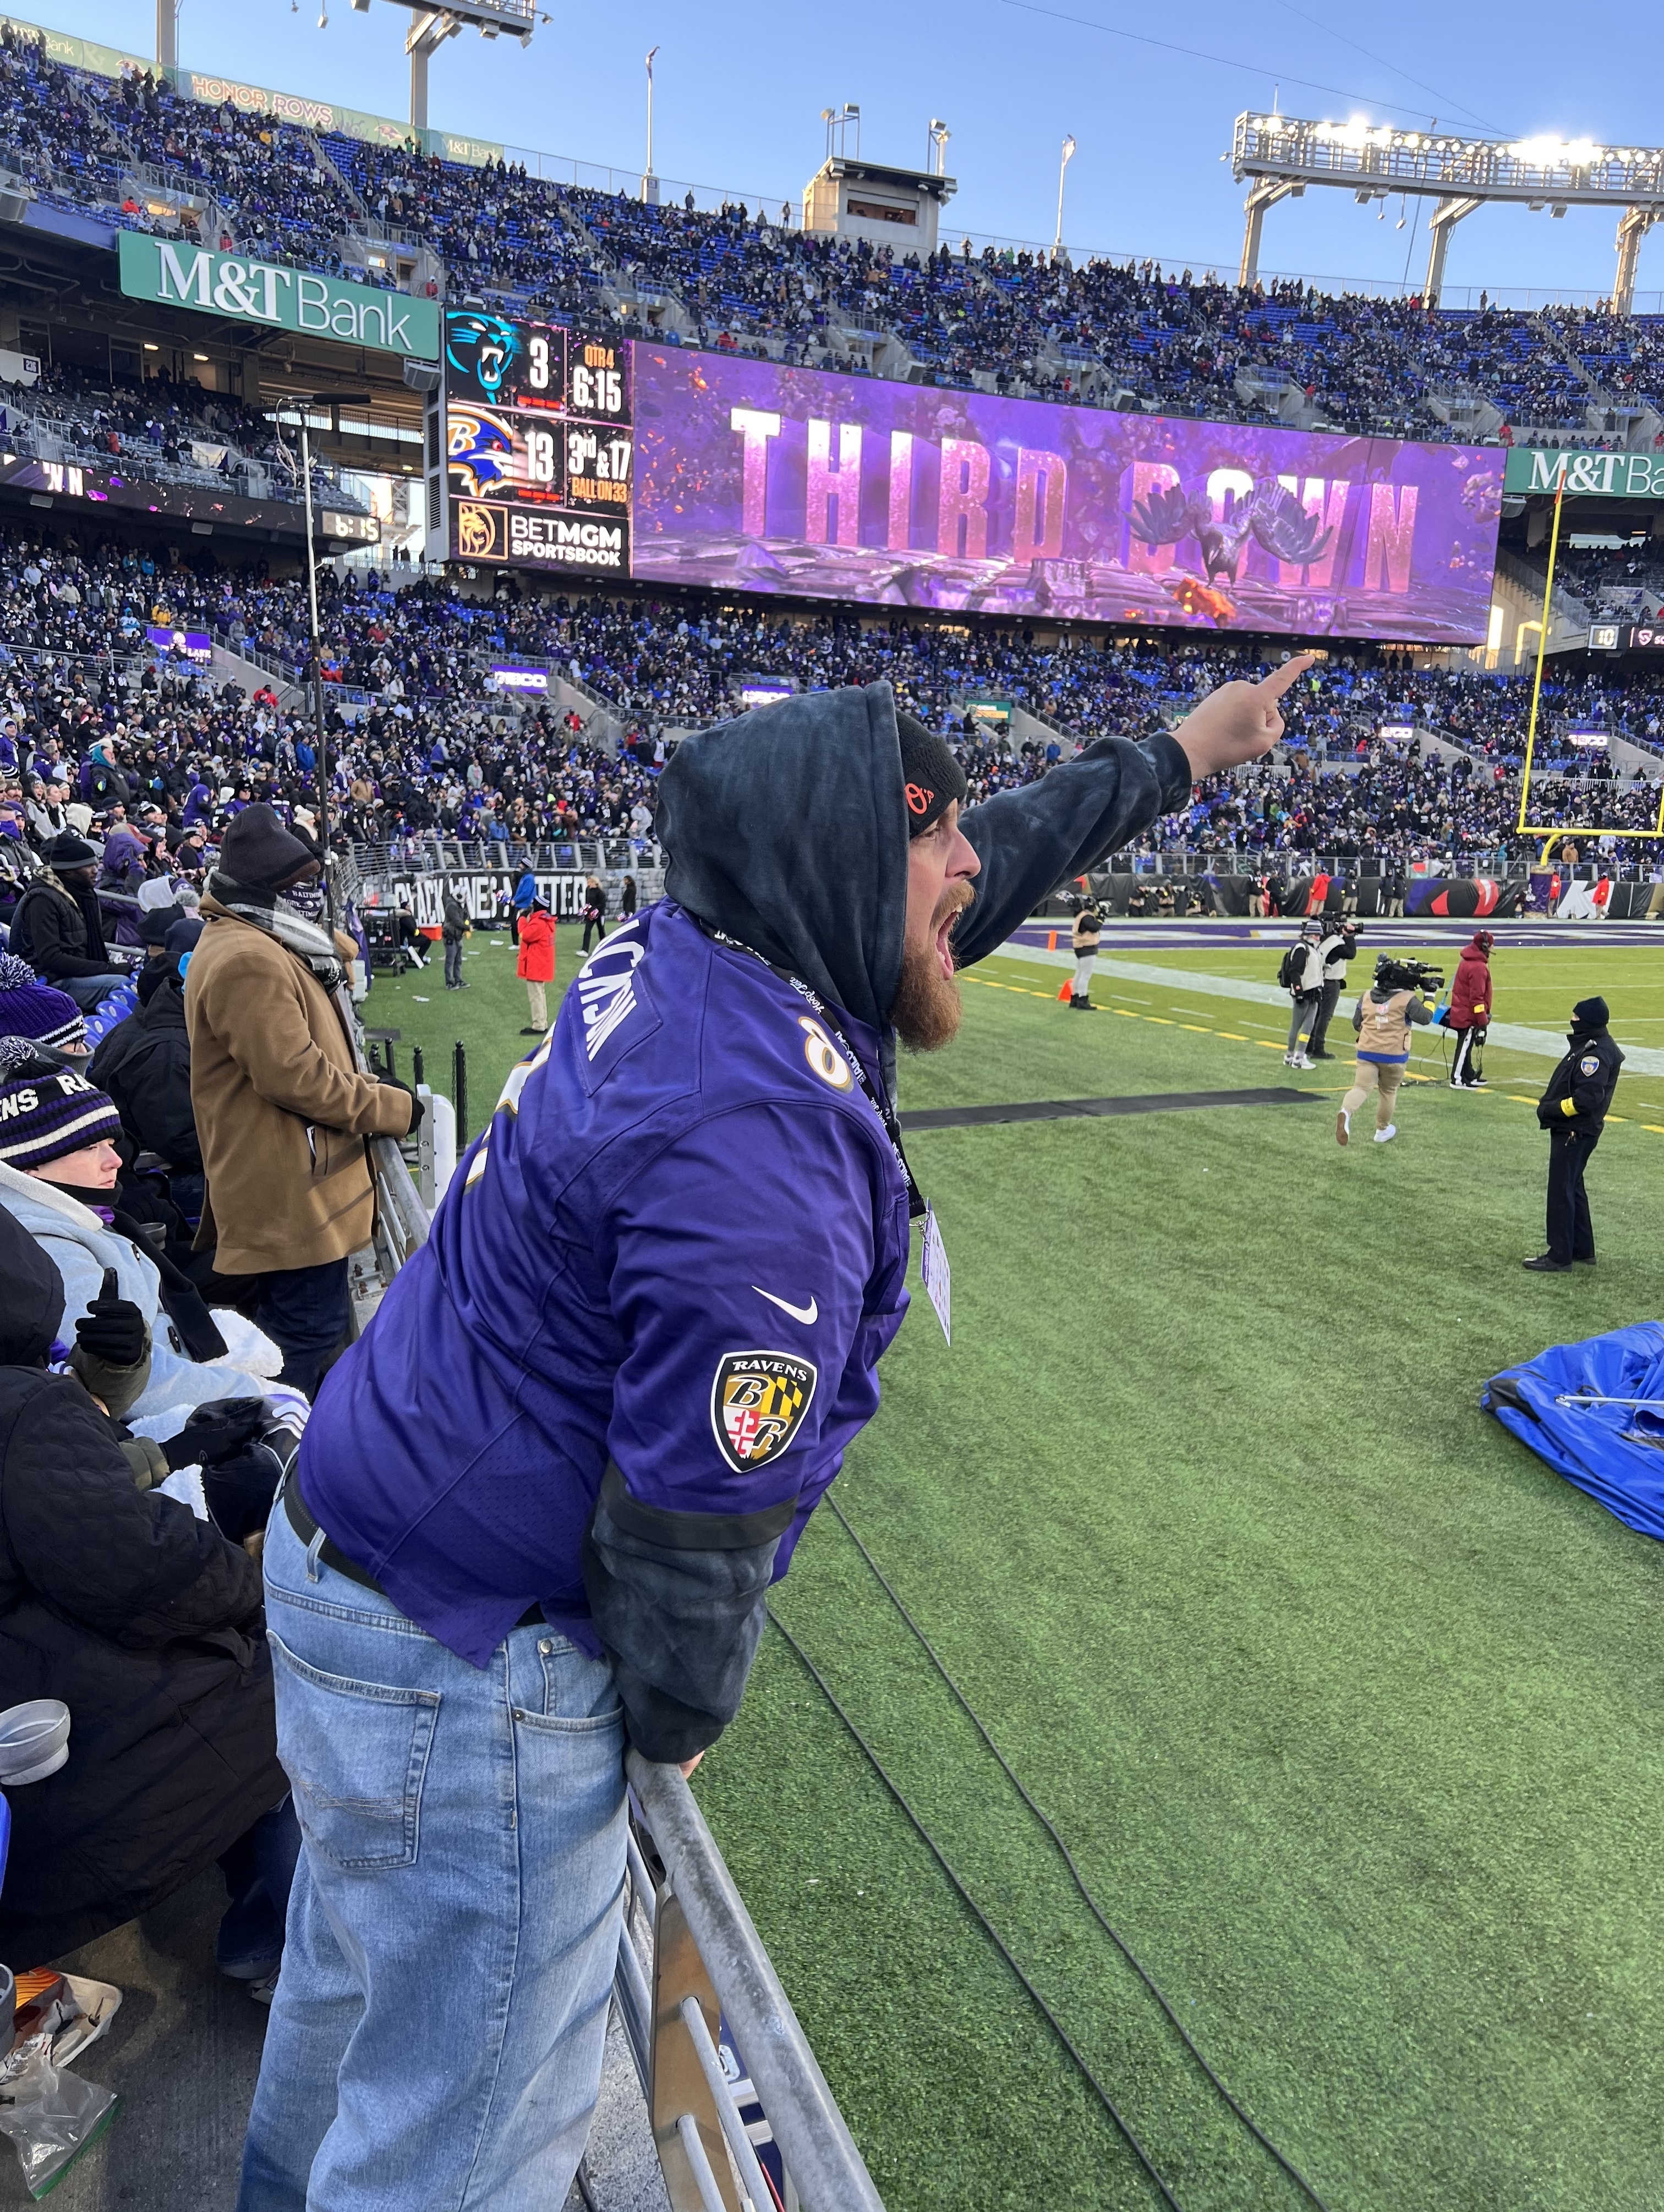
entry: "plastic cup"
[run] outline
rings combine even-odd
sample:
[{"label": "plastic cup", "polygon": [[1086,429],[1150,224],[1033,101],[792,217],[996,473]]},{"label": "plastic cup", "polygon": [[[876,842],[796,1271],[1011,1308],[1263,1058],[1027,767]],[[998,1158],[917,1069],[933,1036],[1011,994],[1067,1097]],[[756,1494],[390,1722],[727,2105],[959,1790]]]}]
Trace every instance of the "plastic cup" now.
[{"label": "plastic cup", "polygon": [[37,1781],[60,1769],[67,1760],[71,1716],[67,1706],[56,1699],[40,1699],[0,1711],[0,1787],[12,1788]]}]

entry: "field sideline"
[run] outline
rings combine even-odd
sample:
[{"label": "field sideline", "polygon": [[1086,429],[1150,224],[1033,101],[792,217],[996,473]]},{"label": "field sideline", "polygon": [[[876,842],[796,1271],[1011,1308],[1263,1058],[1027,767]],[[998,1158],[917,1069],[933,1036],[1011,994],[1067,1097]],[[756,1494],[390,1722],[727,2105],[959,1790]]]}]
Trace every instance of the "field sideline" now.
[{"label": "field sideline", "polygon": [[[1664,1996],[1655,1967],[1664,1772],[1658,1728],[1660,1552],[1555,1477],[1477,1409],[1484,1377],[1545,1345],[1654,1315],[1664,1207],[1664,1079],[1627,1074],[1589,1178],[1601,1264],[1560,1279],[1527,1276],[1517,1261],[1540,1247],[1545,1141],[1527,1109],[1549,1063],[1493,1050],[1489,1095],[1453,1097],[1432,1058],[1403,1097],[1396,1145],[1335,1146],[1332,1109],[1347,1062],[1301,1076],[1283,1068],[1277,1009],[1114,977],[1089,1018],[1055,1003],[1061,971],[1001,955],[966,977],[965,1030],[949,1053],[903,1066],[903,1108],[1283,1085],[1320,1094],[1300,1104],[919,1132],[908,1143],[955,1269],[953,1348],[919,1297],[885,1366],[885,1407],[851,1455],[836,1494],[1215,2067],[1336,2212],[1655,2212]],[[1143,2207],[1160,2201],[1098,2104],[780,1636],[767,1633],[741,1718],[700,1771],[698,1791],[893,2212]],[[1228,2117],[1100,1930],[834,1519],[817,1516],[777,1607],[1138,2132],[1186,2212],[1295,2206],[1300,2193]],[[368,1016],[429,1044],[435,1071],[468,1037],[475,1131],[521,1042],[524,1002],[505,946],[475,938],[469,994],[448,998],[435,969],[375,989]],[[1664,1042],[1654,951],[1611,945],[1498,955],[1502,1018],[1552,1028],[1576,995],[1604,991],[1619,1035]],[[1149,965],[1270,981],[1275,949],[1155,951]],[[561,981],[572,974],[577,933],[561,929]]]}]

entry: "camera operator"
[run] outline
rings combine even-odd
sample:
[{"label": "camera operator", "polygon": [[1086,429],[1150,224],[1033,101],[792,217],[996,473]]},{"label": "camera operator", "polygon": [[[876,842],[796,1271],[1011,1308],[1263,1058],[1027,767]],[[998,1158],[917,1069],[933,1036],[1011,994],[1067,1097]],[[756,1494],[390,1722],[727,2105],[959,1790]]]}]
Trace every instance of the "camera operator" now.
[{"label": "camera operator", "polygon": [[1301,1032],[1314,1030],[1322,1004],[1322,964],[1319,956],[1317,926],[1308,923],[1301,926],[1298,939],[1285,955],[1279,971],[1278,982],[1290,992],[1293,1002],[1288,1043],[1283,1064],[1296,1069],[1308,1069],[1314,1064],[1301,1047]]},{"label": "camera operator", "polygon": [[1411,1026],[1433,1024],[1434,1016],[1421,994],[1442,988],[1442,976],[1423,963],[1380,956],[1372,988],[1359,997],[1351,1020],[1358,1038],[1355,1082],[1346,1093],[1337,1116],[1336,1138],[1341,1146],[1349,1146],[1351,1118],[1374,1091],[1376,1100],[1375,1143],[1390,1143],[1398,1134],[1393,1113],[1398,1091],[1409,1060]]},{"label": "camera operator", "polygon": [[1609,1011],[1604,999],[1596,997],[1579,1001],[1572,1010],[1568,1052],[1556,1067],[1537,1109],[1539,1126],[1548,1133],[1551,1145],[1547,1201],[1547,1252],[1521,1263],[1531,1272],[1563,1272],[1575,1264],[1596,1264],[1592,1224],[1584,1184],[1585,1170],[1600,1136],[1624,1061],[1624,1054],[1608,1032]]},{"label": "camera operator", "polygon": [[1307,1048],[1313,1060],[1330,1060],[1336,1057],[1326,1049],[1328,1028],[1346,979],[1347,964],[1358,950],[1356,922],[1332,918],[1328,921],[1318,948],[1322,973],[1321,1001]]}]

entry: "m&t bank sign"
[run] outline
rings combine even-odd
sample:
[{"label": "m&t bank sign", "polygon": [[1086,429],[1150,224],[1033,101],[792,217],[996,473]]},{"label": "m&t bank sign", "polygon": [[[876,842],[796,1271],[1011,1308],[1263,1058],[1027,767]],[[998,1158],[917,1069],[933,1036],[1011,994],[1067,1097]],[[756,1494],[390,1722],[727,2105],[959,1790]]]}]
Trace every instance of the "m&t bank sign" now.
[{"label": "m&t bank sign", "polygon": [[1509,494],[1557,493],[1616,498],[1658,499],[1664,496],[1664,453],[1653,453],[1516,447],[1508,452],[1505,465],[1504,491]]},{"label": "m&t bank sign", "polygon": [[126,296],[156,304],[187,307],[247,324],[305,333],[427,362],[438,359],[440,320],[438,302],[123,229],[119,234],[120,289]]}]

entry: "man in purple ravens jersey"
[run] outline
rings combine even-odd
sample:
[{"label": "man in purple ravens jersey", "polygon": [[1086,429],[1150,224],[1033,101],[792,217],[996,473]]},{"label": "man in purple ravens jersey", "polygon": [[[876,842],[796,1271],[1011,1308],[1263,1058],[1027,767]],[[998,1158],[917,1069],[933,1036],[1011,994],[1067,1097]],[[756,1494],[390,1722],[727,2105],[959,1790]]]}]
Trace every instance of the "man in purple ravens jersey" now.
[{"label": "man in purple ravens jersey", "polygon": [[600,2078],[625,1864],[624,1747],[690,1770],[736,1711],[763,1623],[765,1598],[878,1399],[877,1364],[903,1316],[911,1217],[923,1208],[904,1160],[893,1103],[895,1048],[945,1045],[959,1022],[955,969],[992,952],[1051,890],[1188,800],[1194,779],[1265,753],[1283,728],[1277,701],[1309,662],[1296,656],[1265,684],[1222,686],[1172,737],[1099,738],[1037,781],[960,813],[966,781],[948,745],[903,714],[885,684],[789,698],[684,742],[661,777],[659,830],[668,859],[665,897],[617,929],[580,970],[550,1034],[519,1067],[371,1327],[326,1379],[265,1549],[280,1745],[305,1838],[245,2160],[240,2212],[507,2212],[563,2199],[583,2146]]}]

